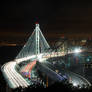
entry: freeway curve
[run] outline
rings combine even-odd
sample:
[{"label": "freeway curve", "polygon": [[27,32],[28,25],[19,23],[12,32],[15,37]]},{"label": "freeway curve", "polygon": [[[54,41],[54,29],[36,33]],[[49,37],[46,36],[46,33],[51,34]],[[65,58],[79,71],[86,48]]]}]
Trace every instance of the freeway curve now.
[{"label": "freeway curve", "polygon": [[24,88],[30,86],[30,84],[23,78],[21,74],[16,71],[16,69],[15,69],[18,64],[24,62],[24,61],[36,58],[36,55],[31,55],[33,56],[23,57],[25,58],[16,59],[12,61],[5,63],[1,68],[1,70],[10,88],[14,89],[20,87]]},{"label": "freeway curve", "polygon": [[[10,88],[14,89],[20,87],[24,88],[30,86],[30,85],[23,77],[19,72],[15,69],[18,64],[23,62],[29,60],[37,58],[37,56],[35,55],[31,55],[33,56],[23,57],[25,58],[16,59],[12,61],[5,63],[1,68],[1,70]],[[42,55],[42,54],[41,53],[41,55]],[[39,54],[39,56],[40,56],[40,55]],[[33,63],[32,62],[32,64],[33,64]],[[31,70],[30,69],[30,71],[31,71]]]},{"label": "freeway curve", "polygon": [[69,82],[73,84],[73,86],[77,86],[84,87],[82,86],[88,87],[86,86],[91,86],[91,83],[86,79],[82,76],[80,75],[67,70],[63,71],[69,76]]},{"label": "freeway curve", "polygon": [[[43,63],[43,64],[45,67],[41,67],[41,65],[40,65],[40,67],[38,66],[40,70],[41,71],[45,73],[47,73],[46,75],[48,75],[48,72],[45,67],[49,67],[47,69],[49,68],[49,71],[52,70],[54,73],[56,70],[58,70],[58,72],[57,75],[60,75],[61,74],[61,76],[66,75],[68,76],[69,83],[72,83],[73,84],[73,86],[79,86],[82,87],[85,86],[86,88],[87,86],[91,86],[91,83],[88,80],[81,76],[82,75],[77,74],[67,70],[62,70],[62,69],[60,69],[60,67],[53,66],[51,63],[47,63],[47,64],[46,63]],[[52,73],[49,73],[49,76],[53,78],[53,75],[54,75],[54,80],[58,78],[59,79],[59,76],[57,76],[55,75],[55,73],[53,74]],[[41,68],[43,68],[42,70]],[[44,69],[45,71],[43,71]],[[59,81],[61,81],[60,79]],[[41,64],[41,63],[40,63]],[[51,74],[52,74],[52,75]],[[55,77],[56,76],[56,77]]]},{"label": "freeway curve", "polygon": [[[43,62],[43,60],[49,59],[47,58],[43,59],[42,57],[42,53],[41,55],[40,53],[37,59],[36,55],[31,56],[22,58],[20,59],[15,59],[14,61],[10,61],[10,62],[4,64],[1,68],[1,70],[7,82],[11,88],[16,88],[20,87],[24,88],[29,86],[30,84],[23,78],[21,74],[17,72],[15,68],[17,64],[24,62],[22,61],[30,60],[34,58],[36,58],[39,62]],[[86,79],[81,76],[74,73],[68,72],[70,71],[65,71],[66,75],[67,73],[69,77],[70,75],[70,79],[71,78],[74,85],[74,86],[78,85],[82,86],[82,84],[85,84],[90,86],[91,85]],[[54,75],[58,76],[59,80],[61,77],[55,73],[51,73]],[[61,56],[64,56],[64,54],[61,54]],[[81,83],[79,82],[77,81],[81,81]],[[54,56],[55,55],[51,56],[54,57]],[[47,69],[46,67],[45,71]],[[44,72],[47,73],[49,72]]]},{"label": "freeway curve", "polygon": [[17,72],[15,68],[16,62],[12,61],[10,62],[9,62],[3,65],[1,69],[5,78],[9,85],[9,87],[14,88],[22,87],[23,88],[27,87],[31,84],[27,84],[29,83]]}]

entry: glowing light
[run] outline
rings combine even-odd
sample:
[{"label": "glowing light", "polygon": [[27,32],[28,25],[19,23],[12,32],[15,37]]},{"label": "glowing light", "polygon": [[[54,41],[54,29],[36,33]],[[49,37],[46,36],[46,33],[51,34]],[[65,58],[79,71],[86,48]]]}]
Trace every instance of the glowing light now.
[{"label": "glowing light", "polygon": [[37,21],[35,24],[39,24]]},{"label": "glowing light", "polygon": [[33,56],[28,56],[23,58],[17,59],[14,60],[18,63],[17,64],[24,61],[34,58],[36,58],[36,55],[31,55]]},{"label": "glowing light", "polygon": [[75,86],[76,88],[77,84],[76,81],[75,83],[74,81],[73,86]]},{"label": "glowing light", "polygon": [[74,53],[80,53],[81,51],[81,49],[80,48],[76,48],[74,51]]}]

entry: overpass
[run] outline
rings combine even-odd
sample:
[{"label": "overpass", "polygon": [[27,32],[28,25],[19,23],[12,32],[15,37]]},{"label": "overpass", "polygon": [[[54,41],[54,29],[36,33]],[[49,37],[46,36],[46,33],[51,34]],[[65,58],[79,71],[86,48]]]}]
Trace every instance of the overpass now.
[{"label": "overpass", "polygon": [[[38,69],[43,73],[44,73],[48,76],[56,81],[62,81],[62,78],[60,74],[59,76],[59,74],[54,71],[56,70],[50,69],[51,68],[45,65],[45,67],[42,63],[46,62],[47,59],[52,57],[65,56],[65,53],[63,52],[48,52],[48,49],[50,49],[50,47],[43,35],[41,31],[38,23],[37,23],[35,28],[32,34],[29,38],[27,42],[21,50],[14,60],[6,63],[1,67],[1,70],[8,84],[11,88],[16,88],[20,87],[25,88],[31,85],[30,84],[22,75],[21,73],[22,71],[23,72],[27,71],[28,73],[28,75],[31,79],[30,73],[33,69],[34,66],[37,65]],[[19,68],[22,68],[21,72],[20,71],[17,70],[17,66],[18,68],[20,63],[21,64],[24,63],[26,64],[25,67],[23,66]],[[82,82],[83,81],[87,81],[85,83],[90,86],[91,84],[85,79],[81,77]],[[76,74],[72,74],[68,76],[74,75],[73,76],[77,77],[77,79],[80,79],[79,76],[75,75]],[[39,64],[36,64],[36,60],[37,61],[39,61]],[[73,80],[73,82],[75,78],[73,77],[71,77]],[[64,71],[68,74],[70,73],[68,72]],[[27,62],[29,61],[29,63],[25,63]],[[68,52],[71,53],[73,52]],[[34,62],[32,61],[35,60]]]}]

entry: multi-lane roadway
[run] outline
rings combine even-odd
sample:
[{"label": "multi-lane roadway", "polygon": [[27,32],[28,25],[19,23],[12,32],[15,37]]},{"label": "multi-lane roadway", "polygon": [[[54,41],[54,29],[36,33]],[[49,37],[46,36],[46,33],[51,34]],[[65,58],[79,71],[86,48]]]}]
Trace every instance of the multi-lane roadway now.
[{"label": "multi-lane roadway", "polygon": [[[5,64],[1,67],[1,69],[5,78],[7,82],[11,88],[16,88],[20,87],[24,88],[30,86],[30,85],[18,71],[17,72],[16,67],[19,63],[23,63],[22,62],[27,60],[31,60],[32,58],[37,59],[37,61],[41,62],[40,63],[44,62],[44,60],[49,59],[47,58],[51,58],[50,57],[44,56],[42,55],[47,55],[47,53],[45,54],[39,54],[38,56],[34,55],[33,56],[25,57],[20,59],[16,59],[13,61],[11,61]],[[70,71],[65,71],[68,76],[70,76],[71,79],[73,84],[75,85],[73,86],[80,85],[81,87],[82,84],[91,85],[90,82],[89,82],[84,78],[83,77],[78,75],[74,73],[68,72]],[[59,53],[58,56],[63,56],[66,54],[62,53]],[[54,57],[56,56],[55,53],[50,55],[52,56],[51,57]],[[55,73],[56,76],[60,76],[59,75]],[[79,82],[80,80],[81,82],[82,83]],[[44,72],[47,73],[49,72]]]}]

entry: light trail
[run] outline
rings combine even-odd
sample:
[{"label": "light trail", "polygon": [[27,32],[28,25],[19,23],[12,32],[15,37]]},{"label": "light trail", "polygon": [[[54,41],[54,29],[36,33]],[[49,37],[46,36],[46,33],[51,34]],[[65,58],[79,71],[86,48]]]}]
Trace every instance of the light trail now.
[{"label": "light trail", "polygon": [[[9,81],[8,83],[10,86],[12,88],[23,87],[24,88],[29,86],[30,84],[18,73],[15,69],[16,62],[11,62],[13,61],[7,63],[3,66],[4,70],[4,74],[5,73],[8,80]],[[12,84],[10,85],[9,83],[10,83]]]},{"label": "light trail", "polygon": [[[21,63],[28,60],[33,59],[39,60],[39,62],[44,62],[44,60],[45,60],[52,57],[64,56],[67,55],[63,52],[54,52],[50,53],[42,53],[38,55],[34,55],[22,58],[18,59],[16,59],[13,61],[7,63],[2,66],[1,69],[3,72],[5,77],[8,82],[9,86],[12,88],[16,88],[20,87],[24,88],[30,86],[30,85],[22,76],[22,75],[17,72],[15,68],[17,64]],[[72,52],[67,53],[70,54],[74,52]],[[30,71],[31,71],[31,70],[29,67]]]},{"label": "light trail", "polygon": [[[67,52],[69,53],[61,52],[57,52],[43,53],[39,53],[41,54],[37,53],[41,50],[40,49],[43,49],[43,52],[45,52],[45,49],[51,48],[50,47],[43,35],[39,27],[39,25],[40,24],[36,23],[36,26],[32,35],[33,36],[29,38],[27,43],[25,44],[23,48],[20,52],[18,56],[17,56],[15,60],[9,62],[3,65],[1,68],[2,71],[4,76],[8,83],[11,88],[15,88],[20,87],[24,88],[30,86],[30,85],[22,76],[22,75],[17,72],[15,68],[16,68],[17,65],[23,62],[28,60],[35,59],[36,61],[43,62],[47,60],[49,58],[57,57],[61,56],[65,56],[67,54],[71,54],[75,52]],[[31,51],[32,53],[35,52],[34,49],[35,51],[36,49],[36,54],[38,54],[38,55],[32,55],[30,56]],[[31,65],[32,63],[31,68],[27,68],[29,69],[29,73],[31,71],[33,66],[35,63],[33,64],[32,62]],[[77,52],[80,53],[78,52],[83,52],[82,50],[80,51]],[[22,58],[17,58],[19,57],[24,57]],[[48,73],[50,74],[53,72]],[[27,57],[25,56],[28,55]],[[45,70],[47,69],[46,67]],[[34,40],[35,38],[35,42]],[[55,74],[54,72],[53,74]],[[40,47],[41,45],[41,48]],[[36,47],[38,48],[35,48]]]},{"label": "light trail", "polygon": [[22,73],[27,73],[28,77],[30,78],[31,77],[30,74],[33,68],[36,64],[37,61],[35,60],[36,61],[32,61],[32,62],[27,64],[24,68],[19,71]]},{"label": "light trail", "polygon": [[11,77],[11,71],[9,71],[7,67],[10,62],[8,63],[4,66],[4,71],[7,76],[6,76],[9,82],[8,81],[8,85],[10,83],[12,84],[9,86],[13,86],[13,88],[17,88],[16,82],[13,77],[12,75]]}]

